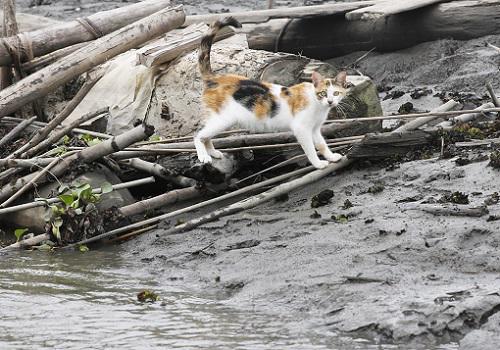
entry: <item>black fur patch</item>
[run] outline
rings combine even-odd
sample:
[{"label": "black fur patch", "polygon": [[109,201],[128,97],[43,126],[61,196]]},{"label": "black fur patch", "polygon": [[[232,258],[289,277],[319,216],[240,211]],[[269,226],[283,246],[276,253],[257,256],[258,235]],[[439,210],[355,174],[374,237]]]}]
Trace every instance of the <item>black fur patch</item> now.
[{"label": "black fur patch", "polygon": [[218,83],[212,80],[206,80],[205,83],[206,87],[209,88],[216,88],[218,85]]},{"label": "black fur patch", "polygon": [[286,96],[290,96],[290,92],[287,87],[282,87],[281,89],[281,93]]},{"label": "black fur patch", "polygon": [[238,88],[233,95],[233,98],[239,103],[248,109],[253,111],[257,102],[258,101],[267,100],[271,100],[271,108],[269,117],[272,117],[276,115],[278,111],[278,105],[274,100],[268,87],[256,81],[250,80],[241,80]]}]

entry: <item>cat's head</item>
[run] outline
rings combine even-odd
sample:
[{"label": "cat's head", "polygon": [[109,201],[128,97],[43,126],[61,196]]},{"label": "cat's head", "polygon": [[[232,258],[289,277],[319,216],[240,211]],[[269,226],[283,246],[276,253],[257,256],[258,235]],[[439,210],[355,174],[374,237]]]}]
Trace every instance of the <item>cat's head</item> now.
[{"label": "cat's head", "polygon": [[327,107],[331,108],[336,107],[339,103],[346,95],[348,91],[348,85],[346,80],[347,72],[345,71],[341,71],[333,78],[324,78],[321,74],[317,72],[313,72],[311,78],[315,89],[316,97],[319,103]]}]

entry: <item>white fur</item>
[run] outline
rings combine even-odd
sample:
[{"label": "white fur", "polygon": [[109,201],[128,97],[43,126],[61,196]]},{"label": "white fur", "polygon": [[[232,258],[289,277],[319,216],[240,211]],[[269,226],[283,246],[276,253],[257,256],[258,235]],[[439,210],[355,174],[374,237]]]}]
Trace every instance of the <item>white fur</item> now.
[{"label": "white fur", "polygon": [[[320,131],[321,126],[327,118],[330,109],[338,104],[343,97],[334,95],[334,88],[330,85],[327,90],[327,96],[319,101],[316,95],[314,85],[307,82],[305,91],[308,101],[306,108],[293,115],[286,100],[280,96],[282,86],[273,84],[270,91],[276,98],[278,105],[278,113],[272,117],[257,118],[254,114],[230,97],[219,113],[212,113],[208,118],[205,125],[194,138],[194,142],[199,160],[203,163],[209,163],[214,158],[219,158],[223,156],[221,152],[214,149],[211,139],[218,134],[236,125],[255,132],[265,132],[292,131],[303,149],[308,159],[313,166],[319,169],[326,167],[329,162],[338,162],[343,156],[330,151]],[[327,160],[319,160],[315,149],[322,150],[321,154]]]}]

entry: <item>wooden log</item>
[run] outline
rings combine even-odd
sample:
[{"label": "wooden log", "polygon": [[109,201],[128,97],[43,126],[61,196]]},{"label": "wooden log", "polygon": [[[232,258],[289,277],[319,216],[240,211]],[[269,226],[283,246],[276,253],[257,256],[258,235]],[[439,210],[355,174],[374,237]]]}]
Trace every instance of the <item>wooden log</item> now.
[{"label": "wooden log", "polygon": [[[198,23],[179,30],[175,30],[167,34],[165,38],[166,43],[161,43],[157,44],[152,47],[148,46],[137,51],[137,63],[149,67],[162,64],[173,60],[182,54],[198,48],[201,42],[201,38],[207,31],[209,27],[202,23]],[[213,41],[216,42],[234,35],[234,30],[228,27],[224,27],[218,34]]]},{"label": "wooden log", "polygon": [[345,16],[347,20],[374,20],[396,14],[409,11],[449,0],[407,0],[403,1],[386,1],[370,6],[348,12]]},{"label": "wooden log", "polygon": [[[320,59],[340,56],[359,51],[367,51],[375,47],[378,52],[388,52],[407,48],[422,42],[450,38],[458,40],[466,40],[500,33],[500,21],[492,20],[500,17],[500,0],[459,0],[446,3],[437,4],[375,20],[359,21],[348,21],[343,13],[305,18],[279,19],[272,19],[263,23],[251,23],[243,24],[243,31],[248,34],[249,48],[292,53]],[[391,1],[395,3],[406,3],[406,1]]]},{"label": "wooden log", "polygon": [[[19,31],[18,28],[16,17],[15,5],[14,0],[2,0],[3,10],[3,19],[2,36],[7,37],[17,35]],[[13,75],[11,66],[4,66],[0,68],[0,90],[1,90],[12,84]]]},{"label": "wooden log", "polygon": [[59,59],[68,55],[69,54],[74,52],[80,49],[89,44],[89,42],[83,42],[66,47],[55,51],[43,56],[35,58],[29,61],[22,63],[21,66],[24,71],[30,74],[37,70],[47,66],[53,63]]},{"label": "wooden log", "polygon": [[[59,49],[79,43],[96,39],[96,37],[104,36],[123,27],[168,7],[170,4],[170,0],[150,0],[107,11],[100,12],[85,18],[63,23],[46,28],[30,32],[26,32],[18,36],[6,38],[7,43],[15,48],[21,53],[21,61],[31,60],[35,57],[39,57]],[[0,66],[11,64],[11,56],[3,45],[0,48]],[[29,44],[20,44],[20,42]],[[29,51],[25,49],[29,47]]]},{"label": "wooden log", "polygon": [[161,34],[178,27],[184,22],[185,15],[181,5],[174,8],[162,10],[152,15],[96,40],[90,44],[55,63],[38,71],[12,86],[0,92],[0,118],[18,109],[22,106],[46,94],[77,76],[115,56],[139,45]]},{"label": "wooden log", "polygon": [[450,119],[451,120],[446,120],[436,125],[435,128],[440,128],[444,130],[450,130],[455,124],[460,122],[464,123],[472,121],[476,119],[482,115],[486,111],[494,107],[494,103],[488,102],[471,111],[467,113],[462,114]]},{"label": "wooden log", "polygon": [[328,4],[309,6],[303,6],[288,8],[282,8],[250,11],[227,13],[196,15],[188,16],[186,19],[185,26],[195,23],[204,23],[209,24],[226,16],[230,15],[236,18],[241,23],[264,23],[274,19],[284,19],[314,17],[325,16],[339,14],[343,15],[347,12],[376,4],[378,1],[358,1],[354,2]]},{"label": "wooden log", "polygon": [[424,145],[427,145],[435,139],[435,133],[418,130],[406,131],[402,133],[396,133],[392,132],[376,134],[367,134],[361,142],[354,144],[348,154],[349,159],[385,157],[407,153],[411,148],[420,147]]}]

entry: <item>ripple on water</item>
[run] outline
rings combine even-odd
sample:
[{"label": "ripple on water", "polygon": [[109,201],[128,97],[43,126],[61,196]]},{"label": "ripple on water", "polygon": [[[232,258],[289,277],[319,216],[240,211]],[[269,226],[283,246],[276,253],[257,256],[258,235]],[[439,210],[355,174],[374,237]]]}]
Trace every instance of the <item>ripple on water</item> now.
[{"label": "ripple on water", "polygon": [[[309,330],[299,331],[289,327],[291,321],[283,317],[228,307],[219,301],[195,295],[146,272],[122,259],[118,247],[110,251],[92,251],[84,254],[72,253],[47,254],[41,252],[23,253],[0,260],[0,349],[189,349],[248,350],[271,349],[294,350],[343,349],[381,349],[378,346],[333,335],[317,334]],[[137,302],[135,294],[144,289],[152,289],[161,296],[162,302],[151,304]]]}]

